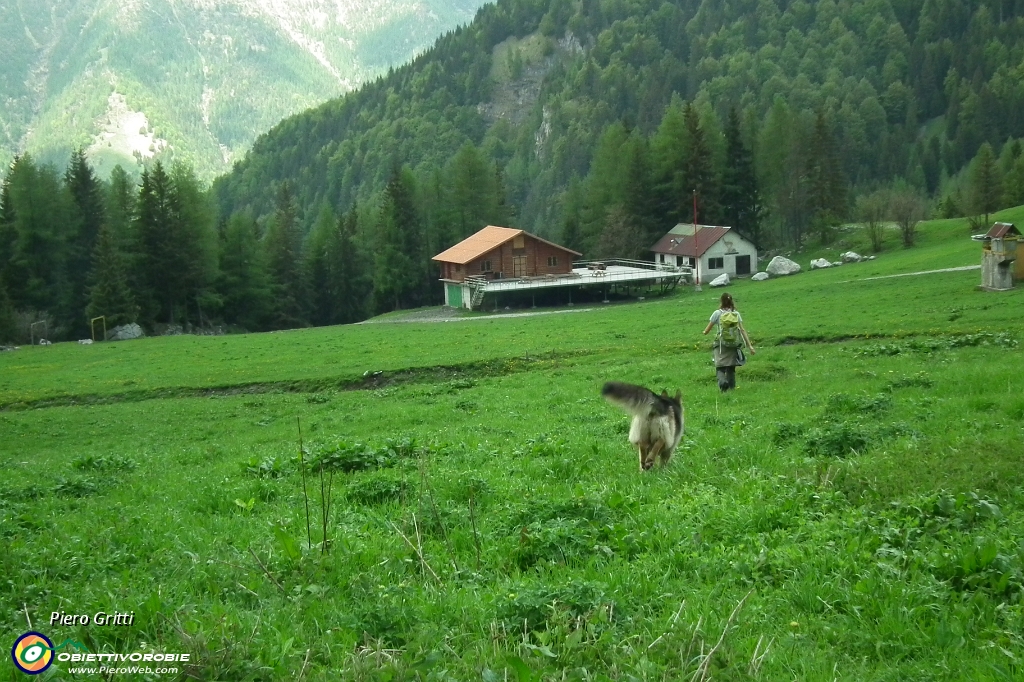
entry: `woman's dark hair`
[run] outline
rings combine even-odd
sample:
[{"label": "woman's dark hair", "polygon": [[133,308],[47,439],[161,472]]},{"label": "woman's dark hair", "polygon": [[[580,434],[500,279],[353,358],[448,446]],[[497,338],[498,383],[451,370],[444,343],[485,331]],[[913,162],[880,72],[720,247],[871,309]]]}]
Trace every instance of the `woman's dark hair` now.
[{"label": "woman's dark hair", "polygon": [[728,293],[723,293],[720,300],[720,305],[721,309],[735,310],[734,303],[732,296]]}]

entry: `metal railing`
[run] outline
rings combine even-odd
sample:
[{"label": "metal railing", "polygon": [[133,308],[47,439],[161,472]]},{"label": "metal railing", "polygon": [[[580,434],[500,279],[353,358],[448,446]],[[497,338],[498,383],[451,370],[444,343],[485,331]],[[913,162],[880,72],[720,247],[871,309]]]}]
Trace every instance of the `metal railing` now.
[{"label": "metal railing", "polygon": [[[573,263],[574,271],[569,273],[491,279],[478,275],[468,276],[465,281],[473,293],[473,304],[478,306],[478,294],[563,286],[652,281],[664,278],[692,279],[693,271],[689,267],[626,259],[609,259],[605,260],[579,261]],[[620,270],[614,268],[629,268]]]}]

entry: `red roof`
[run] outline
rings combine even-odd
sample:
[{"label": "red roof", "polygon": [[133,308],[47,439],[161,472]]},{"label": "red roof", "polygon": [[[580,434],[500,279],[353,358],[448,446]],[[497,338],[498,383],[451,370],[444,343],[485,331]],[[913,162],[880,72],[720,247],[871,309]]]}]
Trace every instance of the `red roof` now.
[{"label": "red roof", "polygon": [[1012,235],[1020,236],[1020,233],[1017,229],[1014,224],[1008,223],[997,222],[984,237],[988,238],[1000,239]]},{"label": "red roof", "polygon": [[492,251],[499,246],[521,235],[525,235],[564,251],[579,256],[583,254],[542,239],[523,230],[489,225],[431,259],[435,261],[455,263],[464,265]]},{"label": "red roof", "polygon": [[675,234],[670,232],[663,236],[650,250],[656,253],[660,253],[685,256],[696,258],[701,256],[730,231],[730,227],[716,226],[698,226],[696,234],[692,235]]}]

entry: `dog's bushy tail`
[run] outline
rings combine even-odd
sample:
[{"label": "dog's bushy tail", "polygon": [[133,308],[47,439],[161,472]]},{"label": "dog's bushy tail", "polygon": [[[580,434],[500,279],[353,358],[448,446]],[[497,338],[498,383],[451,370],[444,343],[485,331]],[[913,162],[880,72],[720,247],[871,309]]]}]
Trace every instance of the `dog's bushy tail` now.
[{"label": "dog's bushy tail", "polygon": [[640,386],[619,382],[606,382],[602,389],[602,395],[611,403],[619,407],[632,415],[645,416],[650,413],[652,407],[656,401],[656,395],[648,389]]}]

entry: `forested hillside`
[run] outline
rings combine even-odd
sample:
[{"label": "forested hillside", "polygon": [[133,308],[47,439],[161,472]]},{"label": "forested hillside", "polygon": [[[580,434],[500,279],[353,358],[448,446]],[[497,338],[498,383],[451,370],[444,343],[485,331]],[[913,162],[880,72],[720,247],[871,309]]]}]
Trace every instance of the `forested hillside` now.
[{"label": "forested hillside", "polygon": [[480,0],[278,0],[269,3],[252,0],[68,0],[15,0],[0,5],[0,165],[5,168],[16,153],[28,151],[41,161],[64,165],[74,149],[85,148],[91,163],[104,178],[118,162],[135,173],[155,156],[167,163],[186,161],[205,179],[223,172],[248,149],[255,137],[285,117],[343,93],[392,66],[401,64],[429,45],[442,32],[471,19]]},{"label": "forested hillside", "polygon": [[[731,224],[765,248],[792,248],[813,240],[828,244],[844,221],[863,221],[872,236],[885,219],[902,223],[905,245],[912,246],[914,222],[929,215],[974,216],[979,230],[994,209],[1024,203],[1024,0],[745,1],[501,0],[480,10],[475,21],[440,38],[433,49],[354,92],[288,119],[261,137],[232,172],[216,181],[208,198],[187,166],[148,170],[141,191],[122,177],[105,189],[104,215],[128,215],[105,260],[97,256],[103,222],[84,220],[73,182],[85,172],[73,163],[63,178],[53,168],[22,156],[7,177],[0,203],[0,268],[4,268],[11,330],[47,310],[66,333],[84,325],[86,305],[102,291],[129,292],[90,309],[145,323],[224,323],[255,329],[349,322],[378,312],[438,302],[441,291],[430,257],[488,223],[522,227],[592,256],[648,256],[647,248],[676,221],[692,221],[695,197],[700,222]],[[54,229],[30,198],[46,192],[60,196],[73,219]],[[56,268],[39,256],[46,243],[65,265]],[[114,269],[99,263],[122,263],[124,287]]]},{"label": "forested hillside", "polygon": [[[612,208],[624,205],[626,186],[653,192],[657,214],[636,218],[665,224],[690,217],[684,196],[700,188],[707,221],[729,218],[723,202],[739,169],[726,161],[729,115],[736,109],[741,146],[752,153],[767,243],[797,241],[828,212],[831,220],[848,218],[857,195],[894,184],[933,200],[955,190],[947,180],[958,175],[987,141],[999,157],[1004,174],[1018,173],[1006,201],[1020,202],[1019,143],[1005,144],[1024,133],[1024,3],[993,0],[873,0],[866,2],[745,2],[561,0],[550,3],[517,0],[486,7],[471,26],[444,37],[430,53],[353,94],[286,121],[259,140],[249,156],[215,187],[223,212],[246,208],[261,216],[271,210],[274,186],[292,181],[307,225],[324,203],[336,208],[374,199],[396,164],[406,165],[416,176],[426,217],[431,203],[452,198],[461,160],[474,156],[498,173],[517,226],[558,238],[565,224],[580,226],[582,247],[594,249]],[[975,210],[964,188],[951,211]],[[513,100],[515,108],[494,106]]]}]

